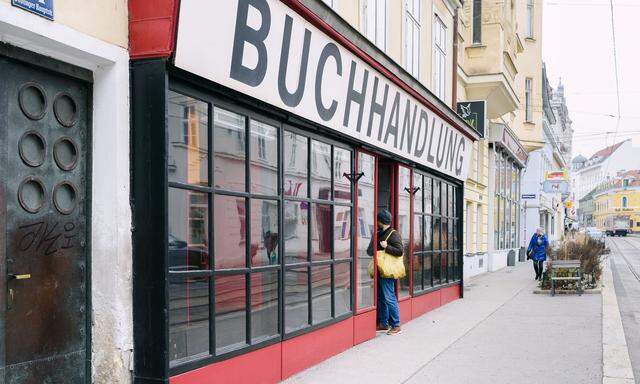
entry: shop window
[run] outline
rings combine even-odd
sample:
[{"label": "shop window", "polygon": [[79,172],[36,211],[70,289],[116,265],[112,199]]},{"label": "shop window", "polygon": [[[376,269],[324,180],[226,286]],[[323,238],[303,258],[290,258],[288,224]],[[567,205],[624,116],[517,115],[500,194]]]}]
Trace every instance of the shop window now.
[{"label": "shop window", "polygon": [[367,249],[376,231],[375,214],[375,179],[376,157],[359,151],[358,156],[358,170],[362,175],[357,184],[357,208],[358,206],[357,218],[357,299],[358,310],[373,307],[374,303],[374,281],[369,275],[367,269],[368,265],[372,260],[372,256],[367,255]]},{"label": "shop window", "polygon": [[[216,101],[203,101],[170,90],[168,105],[168,189],[167,208],[168,234],[169,348],[170,366],[174,367],[193,360],[212,359],[242,350],[282,339],[284,333],[295,332],[313,325],[326,323],[352,312],[352,201],[351,182],[344,176],[352,173],[352,154],[350,150],[283,130],[281,124],[250,112],[239,113],[232,107],[219,107]],[[280,175],[279,147],[283,154],[282,180]],[[279,309],[284,307],[284,319]]]},{"label": "shop window", "polygon": [[[398,166],[398,173],[397,227],[396,228],[401,237],[404,248],[403,259],[406,271],[410,271],[410,264],[411,256],[410,251],[411,239],[410,226],[412,217],[411,206],[411,170],[404,166]],[[398,296],[401,298],[408,297],[410,293],[410,277],[408,272],[405,277],[399,280],[398,287]],[[419,188],[418,193],[422,193],[422,185],[414,187]],[[421,235],[416,236],[420,237]]]},{"label": "shop window", "polygon": [[[414,280],[413,285],[414,293],[442,284],[459,280],[460,276],[458,257],[462,249],[458,236],[459,226],[458,212],[456,207],[457,197],[457,188],[447,182],[414,172],[414,186],[418,183],[423,183],[424,197],[424,205],[421,210],[414,202],[414,241],[413,258],[414,262],[413,271]],[[422,236],[418,239],[420,232]]]},{"label": "shop window", "polygon": [[[285,333],[296,332],[311,326],[324,323],[351,311],[350,291],[346,295],[345,290],[351,288],[350,273],[346,282],[344,271],[351,270],[352,260],[351,225],[352,221],[351,186],[347,176],[352,173],[352,151],[317,140],[310,140],[302,135],[284,131],[285,170],[284,193],[285,214],[284,253],[285,257],[284,310]],[[309,185],[310,196],[305,191],[304,185]],[[305,164],[310,164],[309,172]],[[291,156],[297,157],[292,161]]]},{"label": "shop window", "polygon": [[168,99],[168,177],[170,181],[174,182],[204,186],[208,185],[208,108],[206,103],[174,92],[169,92]]}]

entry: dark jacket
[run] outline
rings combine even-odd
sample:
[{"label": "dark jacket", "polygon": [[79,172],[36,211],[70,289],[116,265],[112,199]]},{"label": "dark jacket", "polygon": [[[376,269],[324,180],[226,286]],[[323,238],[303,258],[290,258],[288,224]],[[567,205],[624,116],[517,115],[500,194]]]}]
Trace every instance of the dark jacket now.
[{"label": "dark jacket", "polygon": [[[377,238],[378,242],[377,250],[382,250],[384,249],[380,246],[380,242],[386,239],[389,234],[389,230],[390,231],[394,230],[387,240],[387,245],[386,252],[391,255],[399,257],[403,255],[403,246],[401,236],[393,228],[389,227],[385,230],[378,230],[377,234]],[[373,256],[373,237],[367,249],[367,253],[369,256]]]},{"label": "dark jacket", "polygon": [[530,253],[530,257],[535,261],[546,260],[546,249],[548,245],[548,241],[545,235],[540,235],[540,244],[538,244],[538,237],[537,233],[533,235],[530,241],[527,252]]}]

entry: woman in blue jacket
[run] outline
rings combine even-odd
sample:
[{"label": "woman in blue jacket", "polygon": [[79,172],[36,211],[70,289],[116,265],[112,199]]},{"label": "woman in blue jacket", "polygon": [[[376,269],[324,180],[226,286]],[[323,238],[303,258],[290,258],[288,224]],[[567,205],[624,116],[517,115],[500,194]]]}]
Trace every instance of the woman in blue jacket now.
[{"label": "woman in blue jacket", "polygon": [[548,245],[548,241],[541,228],[538,228],[536,232],[531,239],[528,248],[527,253],[533,261],[534,268],[536,275],[535,280],[542,280],[543,270],[543,263],[546,259],[546,249]]}]

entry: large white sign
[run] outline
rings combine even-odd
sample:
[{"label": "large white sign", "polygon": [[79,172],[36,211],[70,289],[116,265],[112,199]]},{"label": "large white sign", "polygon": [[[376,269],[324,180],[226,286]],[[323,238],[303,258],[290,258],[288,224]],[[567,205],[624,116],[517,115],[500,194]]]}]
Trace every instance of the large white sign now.
[{"label": "large white sign", "polygon": [[181,0],[175,63],[180,68],[281,108],[344,134],[462,180],[466,180],[472,146],[470,140],[417,100],[296,13],[277,0],[233,0],[217,1],[213,8],[210,0]]}]

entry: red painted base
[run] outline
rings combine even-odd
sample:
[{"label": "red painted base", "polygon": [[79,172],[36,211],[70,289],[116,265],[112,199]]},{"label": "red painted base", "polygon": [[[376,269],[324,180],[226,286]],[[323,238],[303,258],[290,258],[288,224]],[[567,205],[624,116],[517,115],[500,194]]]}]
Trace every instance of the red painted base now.
[{"label": "red painted base", "polygon": [[412,298],[408,298],[410,299],[405,299],[399,302],[399,304],[400,320],[401,324],[404,324],[408,322],[412,319]]},{"label": "red painted base", "polygon": [[356,315],[354,318],[354,345],[356,345],[371,339],[375,337],[376,333],[376,313],[375,309],[368,312]]},{"label": "red painted base", "polygon": [[226,383],[243,384],[262,383],[267,384],[276,383],[280,381],[282,377],[282,366],[281,362],[282,354],[282,344],[278,343],[261,349],[191,371],[175,376],[170,379],[170,384],[201,384]]},{"label": "red painted base", "polygon": [[459,284],[454,286],[448,287],[441,290],[441,305],[444,305],[459,298],[460,298],[460,288]]},{"label": "red painted base", "polygon": [[286,341],[282,342],[282,379],[286,378],[309,367],[318,363],[353,346],[353,316],[351,318],[318,330],[314,332],[302,335]]},{"label": "red painted base", "polygon": [[412,298],[412,318],[418,317],[434,309],[439,307],[441,304],[441,295],[440,290]]},{"label": "red painted base", "polygon": [[[199,384],[232,382],[236,384],[262,383],[267,384],[276,383],[347,349],[375,337],[376,311],[372,310],[318,330],[251,352],[223,361],[175,376],[170,379],[170,384]],[[456,285],[423,295],[404,300],[399,303],[401,318],[403,324],[460,297],[460,286]]]}]

